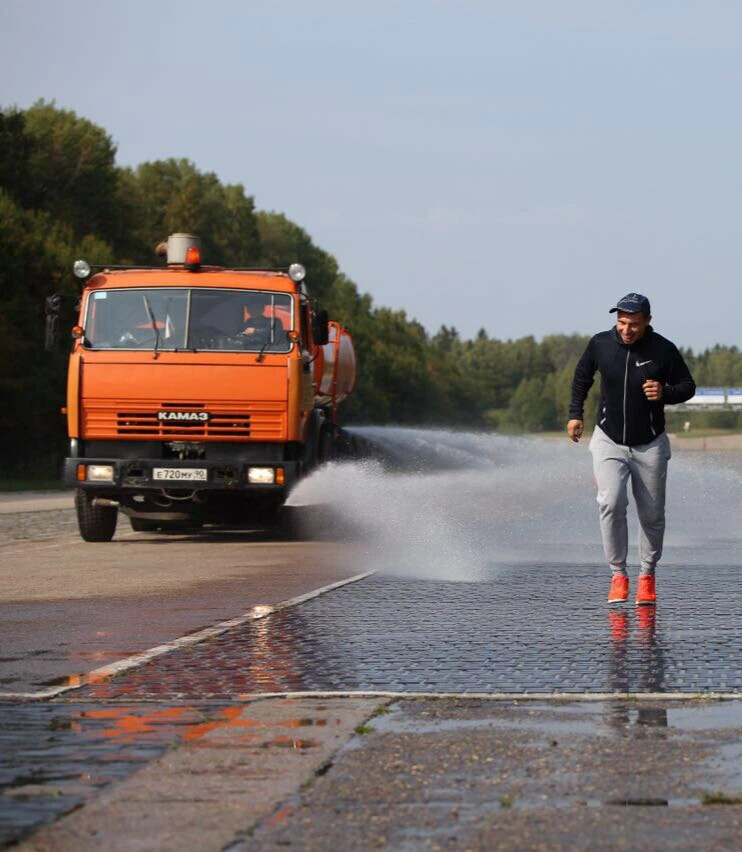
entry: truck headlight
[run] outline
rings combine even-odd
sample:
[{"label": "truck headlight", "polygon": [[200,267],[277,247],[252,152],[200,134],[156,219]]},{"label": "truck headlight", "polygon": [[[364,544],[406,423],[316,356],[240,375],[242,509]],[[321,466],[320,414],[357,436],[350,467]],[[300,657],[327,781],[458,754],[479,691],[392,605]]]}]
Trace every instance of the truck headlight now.
[{"label": "truck headlight", "polygon": [[91,464],[87,466],[87,481],[113,481],[114,477],[114,466],[110,465]]},{"label": "truck headlight", "polygon": [[306,273],[305,267],[299,263],[293,263],[289,266],[288,273],[289,276],[294,282],[298,283],[304,280]]},{"label": "truck headlight", "polygon": [[275,481],[275,469],[271,467],[249,467],[247,474],[248,482],[254,484],[273,484]]}]

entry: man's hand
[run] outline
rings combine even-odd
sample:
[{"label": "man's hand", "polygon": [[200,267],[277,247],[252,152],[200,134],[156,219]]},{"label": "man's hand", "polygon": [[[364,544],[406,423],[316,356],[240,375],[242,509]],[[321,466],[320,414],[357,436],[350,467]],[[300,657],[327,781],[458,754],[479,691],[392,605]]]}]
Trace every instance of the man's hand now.
[{"label": "man's hand", "polygon": [[662,399],[663,388],[660,382],[653,380],[646,380],[643,385],[643,390],[648,400],[653,401],[658,401]]},{"label": "man's hand", "polygon": [[582,437],[584,429],[584,421],[577,419],[568,421],[567,428],[568,437],[574,442],[579,442],[580,438]]}]

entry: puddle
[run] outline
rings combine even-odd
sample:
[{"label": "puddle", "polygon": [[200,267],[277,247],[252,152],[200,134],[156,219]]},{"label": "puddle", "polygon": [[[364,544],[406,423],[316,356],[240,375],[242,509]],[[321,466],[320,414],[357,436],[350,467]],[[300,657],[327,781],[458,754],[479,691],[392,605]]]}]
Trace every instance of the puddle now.
[{"label": "puddle", "polygon": [[679,706],[668,706],[668,724],[672,727],[688,731],[706,731],[730,728],[742,727],[742,701],[736,700],[702,703]]},{"label": "puddle", "polygon": [[36,786],[44,784],[62,782],[76,779],[79,777],[79,773],[56,773],[39,770],[23,775],[19,775],[9,780],[4,786],[9,790],[16,788],[23,788],[31,786]]},{"label": "puddle", "polygon": [[409,716],[402,710],[393,707],[389,714],[374,719],[372,725],[379,733],[408,733],[429,734],[452,733],[475,729],[515,729],[534,730],[549,734],[566,734],[587,735],[606,734],[599,726],[600,718],[596,706],[576,703],[567,705],[531,705],[527,711],[524,705],[514,707],[512,718],[497,716],[470,718],[446,718],[417,715]]},{"label": "puddle", "polygon": [[47,687],[66,686],[75,687],[83,685],[83,679],[84,675],[77,673],[79,674],[65,675],[56,677],[46,680],[38,682],[34,685]]},{"label": "puddle", "polygon": [[614,807],[688,807],[700,804],[700,798],[686,797],[676,797],[667,799],[650,797],[632,797],[630,798],[620,798],[603,800],[593,799],[587,800],[585,804],[589,807],[593,808]]},{"label": "puddle", "polygon": [[314,726],[323,727],[327,725],[327,719],[302,718],[300,719],[295,719],[284,721],[277,723],[282,727],[296,728],[299,727]]},{"label": "puddle", "polygon": [[321,743],[315,740],[293,738],[285,736],[279,736],[261,745],[262,748],[269,748],[273,747],[286,748],[301,750],[318,747]]},{"label": "puddle", "polygon": [[709,702],[679,705],[620,700],[595,703],[591,702],[577,702],[565,704],[513,704],[511,718],[502,712],[503,708],[493,708],[493,715],[461,718],[432,715],[408,715],[405,708],[393,707],[388,715],[374,719],[373,726],[379,733],[406,733],[429,734],[452,733],[476,729],[516,729],[541,732],[547,735],[607,736],[626,735],[641,737],[650,735],[649,729],[657,729],[651,735],[656,736],[687,731],[711,731],[742,727],[742,701]]},{"label": "puddle", "polygon": [[722,801],[705,801],[704,804],[716,804],[739,803],[742,792],[742,742],[727,742],[715,746],[713,754],[703,762],[704,771],[703,775],[707,780],[703,786],[708,796],[722,795]]},{"label": "puddle", "polygon": [[387,717],[381,722],[375,721],[374,728],[381,733],[391,732],[400,733],[434,734],[459,732],[474,729],[519,729],[536,730],[548,733],[594,734],[598,733],[593,720],[565,719],[545,719],[521,718],[510,720],[498,718],[482,719],[391,719]]}]

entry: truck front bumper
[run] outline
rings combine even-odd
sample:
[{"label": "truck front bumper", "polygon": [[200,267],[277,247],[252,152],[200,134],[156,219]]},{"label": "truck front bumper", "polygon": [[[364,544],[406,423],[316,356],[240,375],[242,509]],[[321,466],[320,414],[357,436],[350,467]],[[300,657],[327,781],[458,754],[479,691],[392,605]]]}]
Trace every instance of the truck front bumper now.
[{"label": "truck front bumper", "polygon": [[168,491],[235,492],[246,494],[286,495],[299,478],[300,466],[299,461],[230,463],[201,460],[125,459],[68,457],[64,461],[64,482],[66,486],[88,489],[106,496]]}]

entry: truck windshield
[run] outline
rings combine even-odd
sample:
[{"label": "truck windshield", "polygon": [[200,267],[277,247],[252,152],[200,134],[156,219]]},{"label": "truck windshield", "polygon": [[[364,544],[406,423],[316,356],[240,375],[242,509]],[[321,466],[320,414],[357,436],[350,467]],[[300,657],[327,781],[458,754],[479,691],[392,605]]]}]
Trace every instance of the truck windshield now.
[{"label": "truck windshield", "polygon": [[95,349],[133,349],[150,350],[157,346],[158,351],[197,350],[288,352],[292,345],[287,334],[293,327],[292,295],[267,291],[202,288],[187,289],[161,288],[94,291],[88,299],[85,326],[86,346]]}]

